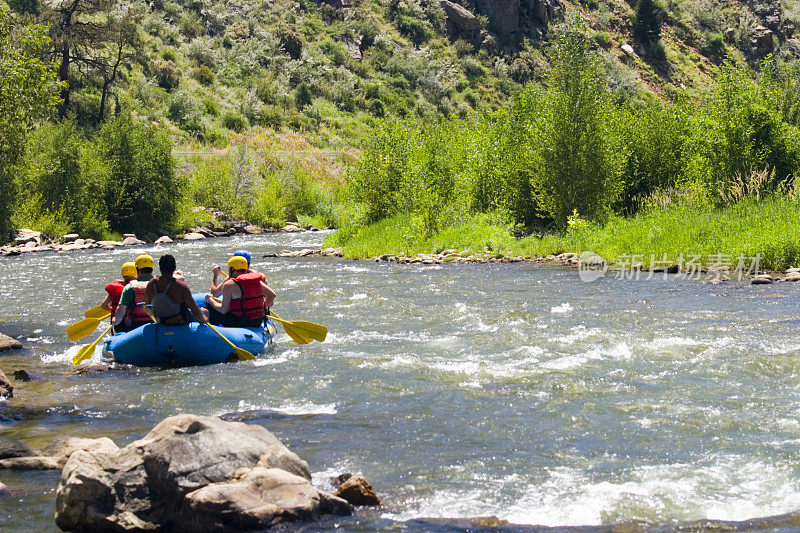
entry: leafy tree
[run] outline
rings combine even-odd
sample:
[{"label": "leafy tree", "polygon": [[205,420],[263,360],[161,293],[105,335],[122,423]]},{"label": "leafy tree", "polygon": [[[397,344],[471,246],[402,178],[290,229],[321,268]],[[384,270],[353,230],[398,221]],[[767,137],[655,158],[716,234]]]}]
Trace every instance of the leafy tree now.
[{"label": "leafy tree", "polygon": [[172,142],[165,131],[135,121],[127,114],[108,121],[99,132],[95,155],[106,162],[107,172],[105,179],[105,201],[109,222],[112,229],[118,231],[155,232],[159,233],[173,229],[178,203],[183,190],[183,182],[176,174],[176,164],[172,154]]},{"label": "leafy tree", "polygon": [[632,29],[635,40],[643,46],[648,47],[658,42],[660,38],[661,28],[662,9],[655,0],[637,0]]},{"label": "leafy tree", "polygon": [[552,49],[553,68],[548,78],[548,88],[544,95],[543,122],[539,132],[541,197],[545,206],[559,227],[566,227],[568,217],[576,211],[583,217],[593,221],[603,218],[616,194],[618,163],[615,159],[606,131],[606,123],[610,105],[596,55],[592,52],[587,30],[577,11],[571,11],[561,28],[554,34],[559,35]]},{"label": "leafy tree", "polygon": [[57,86],[52,65],[42,60],[41,55],[48,43],[48,38],[44,27],[36,25],[18,25],[5,0],[0,0],[0,235],[7,235],[10,229],[10,212],[14,201],[15,191],[11,170],[23,154],[26,133],[34,123],[54,109],[57,102]]},{"label": "leafy tree", "polygon": [[720,67],[716,77],[717,87],[714,95],[695,116],[690,143],[686,153],[691,155],[687,165],[687,174],[694,181],[705,186],[711,196],[726,201],[726,192],[733,186],[759,172],[766,171],[773,177],[761,187],[766,190],[773,189],[781,183],[790,184],[800,171],[800,140],[795,129],[784,122],[780,111],[771,100],[761,95],[758,85],[751,77],[747,67],[729,57]]},{"label": "leafy tree", "polygon": [[51,26],[52,45],[51,52],[55,60],[59,62],[58,77],[62,84],[61,97],[62,101],[58,115],[63,118],[70,108],[72,91],[85,80],[100,91],[101,97],[98,119],[102,121],[105,116],[106,101],[113,85],[118,79],[122,68],[130,66],[138,41],[137,19],[141,15],[135,7],[115,0],[53,0],[42,13],[41,19]]}]

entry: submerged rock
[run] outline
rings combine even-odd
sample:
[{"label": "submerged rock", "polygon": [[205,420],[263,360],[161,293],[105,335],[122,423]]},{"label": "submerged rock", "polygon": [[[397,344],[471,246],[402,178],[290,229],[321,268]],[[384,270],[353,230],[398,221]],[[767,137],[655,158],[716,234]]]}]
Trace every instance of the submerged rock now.
[{"label": "submerged rock", "polygon": [[319,491],[311,486],[308,465],[263,427],[234,422],[225,422],[218,418],[185,414],[167,418],[156,426],[143,438],[115,451],[94,453],[79,451],[72,454],[64,467],[56,498],[56,523],[62,529],[72,531],[131,531],[174,530],[202,532],[265,529],[282,521],[311,518],[326,513],[349,514],[353,508],[344,500]]},{"label": "submerged rock", "polygon": [[0,437],[0,459],[34,456],[40,453],[21,442],[11,439]]},{"label": "submerged rock", "polygon": [[31,381],[45,381],[46,377],[42,374],[38,372],[22,369],[14,371],[14,376],[15,380],[20,381],[26,382]]},{"label": "submerged rock", "polygon": [[94,363],[78,368],[75,372],[75,374],[86,375],[90,375],[99,373],[107,371],[112,368],[108,365],[103,363]]}]

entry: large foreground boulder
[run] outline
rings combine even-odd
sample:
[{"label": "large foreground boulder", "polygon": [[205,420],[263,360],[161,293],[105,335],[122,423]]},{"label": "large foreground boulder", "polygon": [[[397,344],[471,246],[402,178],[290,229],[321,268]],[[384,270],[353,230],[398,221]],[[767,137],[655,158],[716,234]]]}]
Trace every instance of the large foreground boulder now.
[{"label": "large foreground boulder", "polygon": [[56,524],[66,531],[141,531],[164,530],[200,532],[265,529],[283,521],[312,518],[326,513],[349,514],[353,508],[342,499],[315,489],[311,484],[308,465],[263,427],[193,415],[180,415],[164,419],[144,437],[117,451],[95,452],[78,451],[71,454],[63,470],[56,501]]}]

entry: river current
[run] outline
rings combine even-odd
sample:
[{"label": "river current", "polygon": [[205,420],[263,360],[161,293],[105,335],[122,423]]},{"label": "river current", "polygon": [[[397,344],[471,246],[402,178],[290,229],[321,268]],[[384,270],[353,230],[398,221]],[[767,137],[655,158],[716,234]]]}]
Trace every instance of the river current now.
[{"label": "river current", "polygon": [[[363,473],[386,505],[351,517],[305,524],[306,530],[449,530],[450,524],[427,519],[493,517],[521,525],[586,526],[635,521],[666,525],[703,519],[742,520],[800,510],[800,350],[797,284],[754,286],[731,283],[716,285],[674,276],[649,279],[581,281],[576,270],[530,263],[422,265],[346,261],[342,259],[261,257],[268,252],[321,246],[325,232],[241,237],[131,249],[32,254],[0,259],[0,330],[24,341],[25,351],[0,356],[0,366],[9,377],[19,368],[44,373],[47,381],[15,382],[14,398],[0,405],[0,434],[39,448],[62,436],[110,437],[120,446],[137,439],[165,417],[182,412],[211,415],[263,425],[310,464],[316,486],[331,491],[331,478],[343,472]],[[96,375],[76,375],[70,361],[80,343],[69,343],[63,330],[104,298],[103,286],[139,253],[173,253],[194,292],[208,289],[212,267],[243,246],[278,294],[274,308],[283,318],[309,320],[329,327],[327,342],[296,346],[281,329],[274,351],[259,360],[201,367],[165,369],[119,367]],[[58,472],[0,471],[11,494],[0,498],[0,530],[57,532],[53,517]]]}]

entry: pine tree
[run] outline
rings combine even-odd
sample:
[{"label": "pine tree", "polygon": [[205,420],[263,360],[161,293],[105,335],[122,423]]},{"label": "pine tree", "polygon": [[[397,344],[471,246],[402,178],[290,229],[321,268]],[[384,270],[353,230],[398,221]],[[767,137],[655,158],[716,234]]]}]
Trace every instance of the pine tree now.
[{"label": "pine tree", "polygon": [[635,11],[633,23],[633,36],[637,42],[647,48],[659,41],[661,29],[662,7],[654,0],[638,0]]}]

